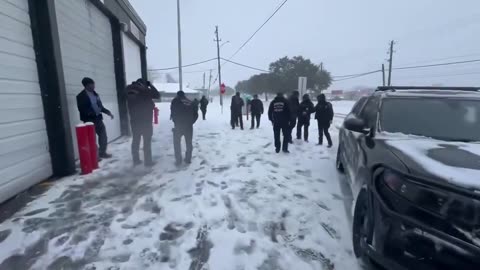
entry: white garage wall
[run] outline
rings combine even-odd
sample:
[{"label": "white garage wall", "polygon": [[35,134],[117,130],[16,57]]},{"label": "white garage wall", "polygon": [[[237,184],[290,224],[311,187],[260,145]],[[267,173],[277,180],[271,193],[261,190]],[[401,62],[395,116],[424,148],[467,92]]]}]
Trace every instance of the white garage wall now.
[{"label": "white garage wall", "polygon": [[104,115],[104,120],[107,130],[109,141],[121,137],[115,76],[114,69],[114,59],[111,26],[109,19],[97,8],[88,0],[62,0],[60,1],[55,1],[56,7],[56,14],[59,32],[64,75],[66,84],[66,88],[72,132],[75,145],[75,156],[78,157],[78,150],[76,145],[75,126],[80,122],[78,110],[76,104],[76,96],[83,88],[81,81],[83,77],[90,77],[96,81],[96,90],[99,94],[105,107],[110,110],[116,117],[115,121]]},{"label": "white garage wall", "polygon": [[142,77],[141,62],[141,54],[140,47],[131,39],[124,33],[122,33],[124,61],[126,77],[126,83],[129,84],[134,81]]},{"label": "white garage wall", "polygon": [[48,140],[44,116],[31,30],[28,6],[28,0],[0,0],[0,176],[0,202],[41,181],[46,179],[52,175],[51,161],[48,146]]}]

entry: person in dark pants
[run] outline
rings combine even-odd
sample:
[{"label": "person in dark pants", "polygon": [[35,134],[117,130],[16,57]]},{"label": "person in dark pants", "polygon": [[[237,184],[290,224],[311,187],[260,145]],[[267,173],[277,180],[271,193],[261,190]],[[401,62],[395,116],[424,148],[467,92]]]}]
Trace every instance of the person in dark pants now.
[{"label": "person in dark pants", "polygon": [[143,79],[139,79],[127,87],[127,96],[131,127],[132,131],[132,142],[131,149],[134,166],[141,164],[139,153],[140,141],[143,137],[144,166],[151,167],[155,164],[152,159],[151,143],[153,132],[153,110],[155,106],[152,99],[159,99],[160,95],[158,91],[150,82]]},{"label": "person in dark pants", "polygon": [[293,142],[292,132],[296,125],[298,115],[299,103],[299,92],[297,91],[293,91],[289,98],[288,102],[289,104],[289,108],[291,116],[289,127],[288,136],[289,134],[288,141],[288,142],[292,144]]},{"label": "person in dark pants", "polygon": [[258,95],[255,94],[253,98],[250,103],[251,119],[251,129],[254,129],[255,127],[255,120],[256,122],[256,128],[259,128],[260,124],[261,115],[264,113],[264,108],[263,103],[262,101],[258,99]]},{"label": "person in dark pants", "polygon": [[235,96],[232,97],[231,104],[231,123],[232,129],[235,129],[235,126],[238,126],[237,122],[238,123],[240,124],[240,128],[243,130],[243,124],[242,109],[244,105],[245,105],[243,100],[240,96],[240,92],[237,92]]},{"label": "person in dark pants", "polygon": [[[268,112],[268,116],[273,125],[275,148],[276,152],[279,154],[281,147],[284,153],[289,153],[288,149],[289,139],[289,128],[291,119],[291,113],[289,107],[289,103],[282,93],[279,93],[270,104]],[[280,140],[280,135],[281,131],[283,135],[283,145]]]},{"label": "person in dark pants", "polygon": [[191,163],[193,147],[192,143],[193,135],[193,124],[197,121],[198,117],[198,109],[197,105],[188,99],[183,91],[178,91],[176,97],[172,100],[171,105],[171,117],[174,124],[173,133],[174,147],[176,162],[177,167],[182,164],[181,141],[182,136],[185,137],[186,147],[185,159],[185,163],[189,164]]},{"label": "person in dark pants", "polygon": [[323,133],[327,139],[329,148],[332,147],[332,141],[331,137],[329,133],[329,128],[332,122],[334,115],[332,104],[326,101],[326,98],[324,94],[322,94],[317,97],[318,102],[315,108],[315,118],[318,124],[319,138],[319,145],[323,145]]},{"label": "person in dark pants", "polygon": [[113,156],[107,153],[107,147],[108,141],[106,129],[104,124],[103,119],[102,113],[107,115],[114,119],[113,114],[109,110],[104,107],[98,94],[95,90],[95,83],[93,79],[86,77],[82,79],[82,85],[84,86],[84,90],[79,93],[76,97],[77,105],[79,112],[80,116],[80,120],[84,122],[92,122],[95,126],[95,131],[98,136],[99,152],[99,158],[110,158]]},{"label": "person in dark pants", "polygon": [[200,101],[200,109],[202,113],[203,120],[206,120],[206,117],[207,107],[209,103],[208,99],[204,96],[203,95]]},{"label": "person in dark pants", "polygon": [[297,139],[300,140],[302,136],[302,126],[304,130],[304,141],[308,142],[309,130],[310,121],[311,115],[315,110],[314,105],[310,99],[309,95],[305,94],[302,98],[302,102],[300,104],[298,114],[297,136]]}]

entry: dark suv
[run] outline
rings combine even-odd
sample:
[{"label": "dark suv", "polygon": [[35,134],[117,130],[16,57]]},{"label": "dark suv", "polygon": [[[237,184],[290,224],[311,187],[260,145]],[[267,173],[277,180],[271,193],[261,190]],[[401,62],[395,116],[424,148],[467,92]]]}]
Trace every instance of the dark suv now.
[{"label": "dark suv", "polygon": [[456,270],[465,269],[480,269],[480,93],[477,88],[453,87],[379,87],[375,93],[358,101],[340,129],[337,168],[347,174],[355,201],[353,223],[353,246],[356,256],[388,269]]}]

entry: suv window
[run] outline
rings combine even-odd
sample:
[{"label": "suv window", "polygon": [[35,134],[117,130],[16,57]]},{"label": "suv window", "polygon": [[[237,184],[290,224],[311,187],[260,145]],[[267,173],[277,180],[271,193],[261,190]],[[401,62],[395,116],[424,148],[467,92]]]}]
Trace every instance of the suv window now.
[{"label": "suv window", "polygon": [[422,99],[404,98],[383,99],[380,118],[381,130],[387,132],[408,134],[422,136],[451,141],[480,141],[480,100],[436,98],[424,98]]},{"label": "suv window", "polygon": [[352,109],[351,113],[357,116],[358,116],[361,110],[367,99],[367,97],[362,97],[356,102]]},{"label": "suv window", "polygon": [[367,126],[370,127],[374,127],[376,122],[378,109],[379,105],[379,98],[377,97],[371,97],[367,102],[362,111],[360,114],[360,118],[361,118],[365,121]]}]

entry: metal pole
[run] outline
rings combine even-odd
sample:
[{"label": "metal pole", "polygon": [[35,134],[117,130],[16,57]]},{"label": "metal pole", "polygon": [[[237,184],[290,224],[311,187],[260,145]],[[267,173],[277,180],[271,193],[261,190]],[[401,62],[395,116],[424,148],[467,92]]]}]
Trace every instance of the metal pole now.
[{"label": "metal pole", "polygon": [[180,0],[177,0],[177,10],[178,38],[178,49],[179,75],[179,90],[182,91],[183,91],[183,83],[182,64],[182,60],[181,41],[181,28],[180,9]]},{"label": "metal pole", "polygon": [[[218,68],[219,90],[221,89],[222,81],[221,76],[221,72],[220,53],[220,47],[219,43],[221,40],[219,39],[219,35],[218,26],[216,26],[216,30],[215,32],[216,36],[217,48],[217,56]],[[222,108],[222,114],[223,112],[223,96],[220,92],[220,104]]]},{"label": "metal pole", "polygon": [[385,86],[385,66],[386,65],[382,64],[382,72],[383,86]]},{"label": "metal pole", "polygon": [[390,46],[390,50],[389,67],[389,71],[388,82],[388,86],[391,86],[392,69],[393,57],[393,50],[394,42],[392,39]]},{"label": "metal pole", "polygon": [[210,68],[209,75],[209,79],[208,94],[208,98],[210,102],[210,98],[211,84],[212,74],[212,70]]}]

